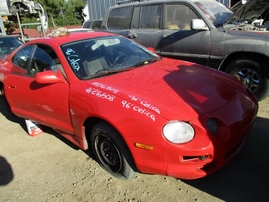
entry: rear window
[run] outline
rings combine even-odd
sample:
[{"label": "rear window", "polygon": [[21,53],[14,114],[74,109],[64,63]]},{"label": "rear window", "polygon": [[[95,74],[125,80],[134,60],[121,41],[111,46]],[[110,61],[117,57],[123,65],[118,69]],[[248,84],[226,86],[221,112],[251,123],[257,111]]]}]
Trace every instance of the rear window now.
[{"label": "rear window", "polygon": [[93,30],[99,30],[101,26],[102,20],[97,20],[93,22],[92,27]]}]

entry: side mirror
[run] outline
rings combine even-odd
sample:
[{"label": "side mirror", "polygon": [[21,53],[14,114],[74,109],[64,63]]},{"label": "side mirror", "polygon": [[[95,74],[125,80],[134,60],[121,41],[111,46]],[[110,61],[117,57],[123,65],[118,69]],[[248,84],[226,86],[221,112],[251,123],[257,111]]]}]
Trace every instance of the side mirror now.
[{"label": "side mirror", "polygon": [[58,75],[62,73],[58,73],[57,75],[58,69],[56,73],[55,74],[52,70],[48,70],[48,71],[39,72],[35,75],[35,79],[37,83],[42,84],[47,84],[62,83],[66,83],[66,81],[63,77],[63,76]]},{"label": "side mirror", "polygon": [[209,30],[207,26],[203,20],[199,19],[192,19],[191,22],[191,29],[194,30],[202,30],[206,31]]}]

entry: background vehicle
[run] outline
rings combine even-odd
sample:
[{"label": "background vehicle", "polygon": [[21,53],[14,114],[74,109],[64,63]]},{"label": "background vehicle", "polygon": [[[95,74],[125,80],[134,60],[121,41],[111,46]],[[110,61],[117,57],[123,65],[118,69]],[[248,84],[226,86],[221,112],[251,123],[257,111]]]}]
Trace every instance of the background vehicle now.
[{"label": "background vehicle", "polygon": [[0,36],[0,58],[11,53],[13,51],[18,47],[22,45],[24,43],[20,40],[20,36]]},{"label": "background vehicle", "polygon": [[102,20],[88,20],[84,22],[82,26],[84,28],[92,29],[93,30],[99,30],[102,22]]},{"label": "background vehicle", "polygon": [[[44,10],[44,9],[40,3],[30,0],[0,0],[0,17],[5,16],[6,16],[7,20],[10,16],[15,16],[20,17],[18,16],[23,16],[27,13],[36,17],[39,22],[40,23],[32,23],[33,25],[40,24],[36,27],[40,33],[46,33],[48,28],[48,18],[47,14]],[[0,27],[4,32],[4,26],[2,22],[2,18],[0,18]],[[25,33],[21,33],[22,37],[24,39],[23,34]],[[0,33],[1,35],[5,35],[6,34]],[[19,17],[17,20],[20,21]],[[30,25],[29,22],[28,25]]]},{"label": "background vehicle", "polygon": [[73,32],[66,34],[60,34],[27,42],[0,62],[0,92],[5,95],[13,113],[18,116],[52,128],[83,150],[92,148],[97,160],[103,168],[116,177],[123,179],[129,179],[133,177],[136,171],[147,173],[173,176],[178,178],[191,179],[204,177],[231,162],[239,153],[247,141],[258,110],[258,103],[253,94],[241,83],[233,77],[222,72],[189,62],[161,57],[138,44],[119,35],[91,31],[89,32]]},{"label": "background vehicle", "polygon": [[34,1],[30,0],[0,0],[0,14],[2,15],[6,15],[15,14],[15,12],[19,12],[21,14],[27,13],[32,14],[39,14],[37,13],[41,10],[40,6],[42,6],[38,3]]},{"label": "background vehicle", "polygon": [[269,69],[267,65],[269,61],[269,44],[268,40],[269,34],[265,26],[251,24],[256,19],[260,19],[259,15],[268,10],[269,5],[269,1],[263,0],[249,1],[243,5],[237,4],[234,12],[215,0],[201,0],[197,1],[183,0],[154,0],[132,3],[124,3],[112,7],[106,12],[99,30],[117,33],[132,39],[141,44],[147,47],[153,47],[158,54],[169,57],[181,59],[209,66],[223,71],[235,76],[241,81],[254,93],[258,100],[262,100],[268,96],[269,92]]}]

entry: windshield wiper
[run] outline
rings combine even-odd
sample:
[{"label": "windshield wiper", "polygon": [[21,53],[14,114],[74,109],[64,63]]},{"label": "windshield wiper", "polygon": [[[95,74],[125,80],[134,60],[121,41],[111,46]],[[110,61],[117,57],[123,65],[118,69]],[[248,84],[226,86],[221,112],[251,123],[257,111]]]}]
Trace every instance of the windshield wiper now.
[{"label": "windshield wiper", "polygon": [[138,67],[143,65],[147,65],[147,64],[155,62],[161,59],[152,59],[150,60],[145,60],[141,61],[131,67]]},{"label": "windshield wiper", "polygon": [[125,69],[109,70],[102,70],[98,71],[95,75],[84,77],[83,80],[88,80],[86,79],[101,77],[101,76],[113,74],[126,71],[129,71],[133,69],[133,67]]},{"label": "windshield wiper", "polygon": [[129,71],[135,68],[136,67],[144,65],[155,62],[161,59],[161,58],[158,59],[144,60],[140,62],[139,62],[131,67],[129,68],[124,69],[108,70],[102,70],[98,71],[95,75],[89,76],[87,76],[81,79],[85,80],[93,78],[101,77],[101,76],[113,74],[126,71]]}]

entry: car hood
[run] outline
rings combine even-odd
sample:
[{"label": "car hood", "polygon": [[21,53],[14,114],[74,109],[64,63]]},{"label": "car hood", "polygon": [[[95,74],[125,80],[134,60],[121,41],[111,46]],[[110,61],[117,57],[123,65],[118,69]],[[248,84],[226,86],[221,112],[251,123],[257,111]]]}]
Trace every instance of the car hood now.
[{"label": "car hood", "polygon": [[123,102],[127,102],[145,107],[149,110],[162,116],[168,119],[176,119],[181,118],[187,120],[192,117],[193,118],[204,113],[213,111],[226,104],[236,96],[239,88],[243,85],[233,77],[217,70],[192,63],[177,60],[163,59],[162,60],[151,64],[126,71],[93,79],[86,81],[91,87],[98,88],[102,91],[108,88],[107,93],[113,94]]},{"label": "car hood", "polygon": [[267,10],[269,9],[269,0],[249,0],[245,3],[243,5],[241,1],[234,5],[231,9],[234,13],[234,14],[229,20],[230,22],[234,20],[238,20],[247,21],[249,22],[258,18]]}]

